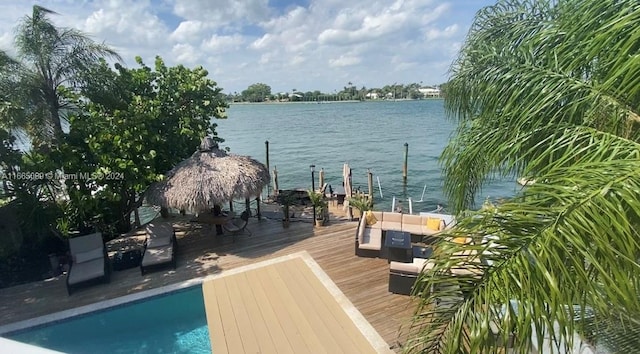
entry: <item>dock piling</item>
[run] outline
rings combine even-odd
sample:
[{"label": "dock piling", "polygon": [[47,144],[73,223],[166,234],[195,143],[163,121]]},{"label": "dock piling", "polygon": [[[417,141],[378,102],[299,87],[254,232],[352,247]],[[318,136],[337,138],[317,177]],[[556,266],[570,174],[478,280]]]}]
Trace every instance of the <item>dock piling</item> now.
[{"label": "dock piling", "polygon": [[[265,141],[266,157],[266,166],[268,172],[270,170],[269,157],[269,141],[267,140]],[[267,197],[269,194],[269,190],[271,182],[271,180],[269,184],[267,184]]]},{"label": "dock piling", "polygon": [[403,173],[403,180],[406,184],[408,172],[408,143],[405,142],[404,147],[404,154]]},{"label": "dock piling", "polygon": [[374,195],[373,186],[373,177],[371,172],[369,168],[367,171],[368,189],[368,196],[370,200],[370,203],[373,204],[373,193]]}]

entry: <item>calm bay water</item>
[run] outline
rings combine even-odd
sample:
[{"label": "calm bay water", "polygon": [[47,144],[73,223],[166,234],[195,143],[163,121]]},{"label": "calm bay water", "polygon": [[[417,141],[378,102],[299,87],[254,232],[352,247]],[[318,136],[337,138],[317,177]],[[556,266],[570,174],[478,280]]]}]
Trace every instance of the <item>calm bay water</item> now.
[{"label": "calm bay water", "polygon": [[[400,101],[352,102],[320,104],[308,103],[268,104],[234,104],[228,110],[228,119],[217,120],[219,136],[225,139],[221,147],[229,147],[232,153],[248,155],[262,162],[266,161],[265,141],[269,140],[270,170],[277,166],[279,189],[311,188],[310,164],[316,165],[316,171],[324,168],[326,182],[334,187],[342,185],[342,166],[346,161],[352,169],[353,187],[367,191],[367,169],[371,170],[374,177],[376,209],[389,210],[393,196],[404,200],[409,197],[414,200],[414,212],[434,210],[438,204],[446,206],[447,201],[442,191],[442,176],[438,159],[454,130],[455,123],[445,118],[442,100],[423,100],[419,101]],[[518,186],[515,181],[495,181],[481,191],[477,201],[482,202],[486,197],[497,198],[513,196]],[[409,144],[408,179],[405,189],[402,179],[402,169],[405,143]],[[384,198],[380,199],[377,178],[379,178]],[[420,200],[425,185],[424,203],[415,203]]]}]

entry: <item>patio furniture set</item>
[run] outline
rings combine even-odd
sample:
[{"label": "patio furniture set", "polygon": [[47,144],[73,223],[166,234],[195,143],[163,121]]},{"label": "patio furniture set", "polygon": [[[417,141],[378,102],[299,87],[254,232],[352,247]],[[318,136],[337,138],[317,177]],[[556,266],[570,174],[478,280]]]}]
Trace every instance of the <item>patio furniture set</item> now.
[{"label": "patio furniture set", "polygon": [[431,265],[429,258],[433,252],[430,243],[430,237],[447,228],[452,227],[455,223],[454,217],[450,215],[433,213],[422,213],[418,215],[405,214],[393,212],[369,211],[361,219],[356,232],[355,249],[355,255],[363,257],[377,257],[389,259],[389,291],[393,293],[409,295],[416,280],[423,268],[429,269]]},{"label": "patio furniture set", "polygon": [[[175,231],[171,222],[150,222],[145,227],[145,240],[142,248],[129,245],[116,252],[110,261],[101,232],[69,239],[69,245],[71,257],[71,262],[66,281],[67,291],[70,296],[78,286],[100,281],[109,283],[112,270],[122,270],[140,266],[141,275],[145,275],[148,271],[171,266],[174,270],[176,266],[176,253],[178,246]],[[243,232],[251,233],[246,227],[248,223],[249,215],[245,210],[238,218],[231,216],[225,218],[222,227],[228,235],[232,235],[235,243],[236,236]],[[216,224],[210,220],[201,223],[210,224]]]}]

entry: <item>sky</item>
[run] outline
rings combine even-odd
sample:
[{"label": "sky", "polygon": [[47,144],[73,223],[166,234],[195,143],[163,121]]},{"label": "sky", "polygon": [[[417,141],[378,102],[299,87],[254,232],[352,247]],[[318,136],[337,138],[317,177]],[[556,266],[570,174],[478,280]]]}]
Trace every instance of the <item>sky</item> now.
[{"label": "sky", "polygon": [[495,0],[198,0],[49,0],[35,2],[20,0],[0,0],[0,49],[15,55],[13,41],[17,22],[32,11],[32,6],[36,4],[57,12],[51,18],[55,25],[80,29],[97,41],[109,45],[119,53],[127,67],[136,67],[135,57],[140,56],[147,65],[153,66],[155,56],[160,55],[167,65],[184,65],[191,68],[201,65],[226,93],[240,92],[252,84],[261,82],[271,86],[273,93],[282,92],[319,90],[326,93],[342,90],[349,82],[358,87],[381,87],[388,84],[421,83],[426,86],[446,82],[450,66],[462,44],[476,12],[483,7],[494,4]]}]

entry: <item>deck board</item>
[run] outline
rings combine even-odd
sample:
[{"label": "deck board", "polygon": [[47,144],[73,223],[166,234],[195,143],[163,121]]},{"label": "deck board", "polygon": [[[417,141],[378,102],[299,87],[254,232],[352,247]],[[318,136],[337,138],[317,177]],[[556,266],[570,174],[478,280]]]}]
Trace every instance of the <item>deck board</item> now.
[{"label": "deck board", "polygon": [[[149,273],[142,276],[137,268],[114,272],[110,284],[98,284],[78,289],[72,296],[67,296],[64,276],[0,290],[0,326],[142,291],[156,288],[218,273],[222,271],[306,250],[338,287],[388,343],[396,347],[396,343],[403,343],[405,339],[398,331],[401,325],[409,321],[414,307],[409,297],[392,294],[387,291],[388,281],[388,262],[383,259],[362,258],[354,256],[354,241],[357,222],[334,221],[328,226],[315,228],[308,222],[295,221],[285,230],[279,220],[251,219],[248,228],[253,232],[252,236],[239,236],[234,244],[229,237],[220,245],[211,234],[199,228],[194,228],[183,217],[173,216],[172,220],[177,231],[178,242],[177,267],[175,271],[170,268]],[[275,338],[278,334],[276,329],[269,328],[270,335]]]},{"label": "deck board", "polygon": [[[314,262],[306,252],[292,258],[261,263],[260,267],[233,273],[228,275],[224,273],[219,276],[206,280],[203,284],[207,316],[213,319],[221,318],[222,322],[223,332],[210,331],[214,353],[238,353],[279,352],[279,342],[263,337],[268,327],[283,327],[286,338],[282,339],[287,352],[290,346],[294,352],[325,353],[329,354],[338,353],[376,353],[374,338],[371,343],[357,325],[359,315],[357,311],[349,315],[346,311],[352,311],[353,305],[342,297],[335,298],[302,257],[307,257],[308,262]],[[271,307],[275,315],[265,319],[259,310],[253,293],[258,287],[262,306]],[[257,282],[250,282],[246,276],[250,273],[255,274]],[[218,328],[221,324],[211,323],[212,329]],[[269,350],[261,346],[260,341],[269,346]],[[256,328],[264,328],[260,335]],[[233,341],[227,340],[231,332]],[[227,341],[219,346],[215,343]],[[221,303],[220,298],[226,299]]]}]

